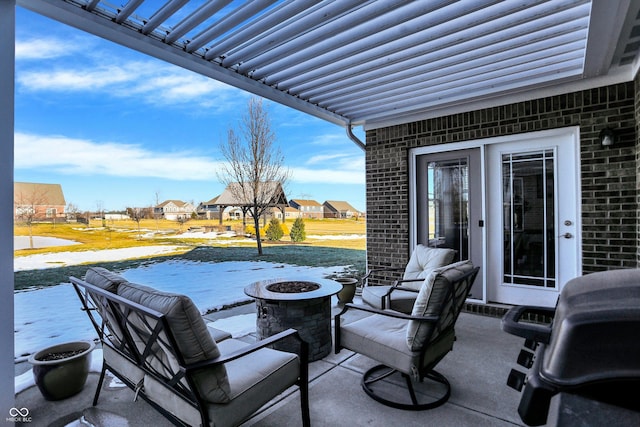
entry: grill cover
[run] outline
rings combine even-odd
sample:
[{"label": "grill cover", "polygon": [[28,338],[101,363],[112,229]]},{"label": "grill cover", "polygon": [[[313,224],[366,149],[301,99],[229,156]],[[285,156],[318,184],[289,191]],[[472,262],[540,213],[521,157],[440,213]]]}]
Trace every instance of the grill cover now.
[{"label": "grill cover", "polygon": [[546,420],[551,397],[560,392],[576,393],[595,399],[637,410],[630,398],[627,385],[640,385],[640,269],[602,272],[586,275],[569,281],[560,294],[551,325],[546,326],[519,322],[521,316],[528,311],[539,312],[545,310],[535,307],[517,307],[509,311],[503,319],[503,330],[528,339],[530,348],[537,348],[532,366],[527,376],[519,408],[520,417],[529,425],[543,424]]},{"label": "grill cover", "polygon": [[574,279],[566,284],[559,298],[553,323],[549,345],[545,352],[540,374],[549,381],[562,386],[574,386],[596,381],[623,378],[640,378],[640,270],[619,270],[611,272],[595,273]]}]

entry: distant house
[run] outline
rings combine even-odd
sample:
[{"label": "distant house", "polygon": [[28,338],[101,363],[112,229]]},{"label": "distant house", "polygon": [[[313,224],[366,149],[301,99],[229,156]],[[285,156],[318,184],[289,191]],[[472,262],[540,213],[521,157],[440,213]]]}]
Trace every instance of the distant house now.
[{"label": "distant house", "polygon": [[324,214],[324,218],[339,218],[343,219],[347,218],[358,217],[360,216],[360,212],[353,207],[346,201],[325,201],[323,204]]},{"label": "distant house", "polygon": [[50,221],[58,219],[65,219],[65,208],[66,204],[61,184],[30,183],[22,182],[14,182],[14,219],[18,220],[39,221],[45,220]]},{"label": "distant house", "polygon": [[177,200],[167,200],[154,207],[154,216],[175,221],[189,219],[196,210],[193,204]]},{"label": "distant house", "polygon": [[104,219],[107,220],[113,221],[120,220],[130,220],[131,218],[128,214],[118,213],[105,213],[104,215]]},{"label": "distant house", "polygon": [[[284,212],[285,220],[288,219],[296,218],[301,217],[300,211],[297,209],[290,206],[286,206]],[[272,216],[280,220],[283,220],[282,216],[282,212],[281,209],[277,208],[273,208],[272,211]]]},{"label": "distant house", "polygon": [[[254,194],[243,194],[240,184],[236,182],[228,185],[223,192],[217,199],[217,203],[222,212],[229,207],[241,208],[244,219],[249,210],[253,205]],[[281,209],[282,214],[288,205],[282,185],[278,182],[262,182],[258,188],[257,196],[260,200],[260,204],[264,206]],[[219,215],[220,223],[222,223],[222,215]],[[270,213],[267,209],[264,213]]]},{"label": "distant house", "polygon": [[220,214],[220,207],[217,202],[219,195],[205,202],[201,202],[196,209],[196,214],[197,212],[199,218],[209,219],[218,218]]},{"label": "distant house", "polygon": [[299,212],[299,216],[305,218],[315,218],[320,219],[324,218],[324,210],[321,204],[314,200],[294,199],[289,201],[289,205],[295,209]]},{"label": "distant house", "polygon": [[196,209],[196,212],[199,218],[208,219],[220,218],[221,213],[223,219],[239,219],[242,217],[242,213],[241,209],[235,207],[221,206],[218,202],[221,195],[219,195],[207,201],[200,203]]}]

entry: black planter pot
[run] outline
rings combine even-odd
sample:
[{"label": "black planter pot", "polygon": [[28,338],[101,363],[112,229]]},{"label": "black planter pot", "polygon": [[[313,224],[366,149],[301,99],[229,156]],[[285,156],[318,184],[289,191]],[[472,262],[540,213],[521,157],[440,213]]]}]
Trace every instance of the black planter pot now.
[{"label": "black planter pot", "polygon": [[356,287],[358,283],[358,279],[354,278],[336,278],[335,281],[341,283],[343,287],[341,291],[338,292],[337,297],[340,303],[348,303],[353,302],[353,299],[356,293]]},{"label": "black planter pot", "polygon": [[[46,400],[61,400],[79,393],[85,385],[91,363],[91,352],[95,347],[95,343],[88,341],[76,341],[55,345],[41,350],[29,356],[29,361],[33,366],[34,381]],[[50,354],[59,354],[73,351],[74,355],[48,360]]]}]

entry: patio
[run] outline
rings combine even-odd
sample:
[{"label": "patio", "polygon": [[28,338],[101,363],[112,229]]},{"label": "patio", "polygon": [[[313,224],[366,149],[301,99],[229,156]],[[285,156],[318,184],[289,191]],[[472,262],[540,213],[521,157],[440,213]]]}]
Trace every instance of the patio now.
[{"label": "patio", "polygon": [[[345,350],[339,354],[331,354],[321,360],[311,363],[309,384],[311,420],[313,426],[357,426],[420,425],[459,426],[463,425],[494,426],[523,425],[516,410],[521,395],[507,387],[505,381],[522,343],[521,339],[501,331],[499,318],[462,312],[457,324],[457,341],[453,351],[438,365],[438,370],[450,380],[452,387],[451,398],[444,406],[428,411],[416,412],[393,409],[382,405],[367,396],[360,387],[360,379],[363,372],[374,364],[372,360]],[[171,425],[168,421],[142,400],[133,403],[133,391],[123,387],[111,387],[107,377],[97,407],[92,409],[91,403],[97,382],[98,373],[91,373],[83,392],[65,400],[54,402],[44,400],[36,387],[30,387],[16,396],[16,408],[28,408],[31,419],[30,426],[54,426],[79,425],[77,421],[83,413],[93,424],[104,426]],[[301,424],[297,388],[264,408],[243,425],[250,426],[292,426]],[[255,306],[251,304],[205,316],[209,320],[253,312]],[[336,314],[339,308],[333,296],[332,311]],[[16,366],[16,373],[23,372],[28,366]],[[241,339],[254,340],[256,336],[248,336]],[[419,390],[429,392],[422,385]]]}]

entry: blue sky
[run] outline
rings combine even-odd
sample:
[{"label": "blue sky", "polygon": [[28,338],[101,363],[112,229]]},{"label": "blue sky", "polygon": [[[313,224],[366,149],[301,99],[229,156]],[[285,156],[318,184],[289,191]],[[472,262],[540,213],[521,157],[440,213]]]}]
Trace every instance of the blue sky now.
[{"label": "blue sky", "polygon": [[[226,140],[226,130],[237,125],[251,94],[172,65],[159,61],[18,7],[16,19],[15,144],[14,181],[62,184],[66,201],[85,211],[100,208],[117,211],[133,206],[144,207],[169,199],[177,199],[197,204],[217,196],[223,189],[217,174],[223,159],[218,146]],[[321,203],[327,200],[346,200],[359,210],[365,210],[365,181],[364,152],[348,138],[343,128],[270,101],[265,101],[280,148],[292,177],[285,189],[288,198],[313,199]],[[358,128],[353,131],[364,142],[364,132]]]}]

